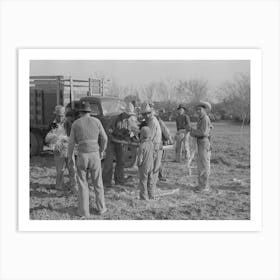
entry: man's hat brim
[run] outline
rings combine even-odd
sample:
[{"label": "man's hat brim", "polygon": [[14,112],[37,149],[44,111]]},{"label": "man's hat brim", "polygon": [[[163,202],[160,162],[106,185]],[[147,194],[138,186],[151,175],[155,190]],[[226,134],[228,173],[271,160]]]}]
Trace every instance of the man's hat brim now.
[{"label": "man's hat brim", "polygon": [[211,110],[211,104],[209,102],[205,102],[201,101],[197,103],[195,107],[202,107],[206,109]]},{"label": "man's hat brim", "polygon": [[91,109],[87,108],[81,109],[83,108],[79,109],[79,112],[91,112]]}]

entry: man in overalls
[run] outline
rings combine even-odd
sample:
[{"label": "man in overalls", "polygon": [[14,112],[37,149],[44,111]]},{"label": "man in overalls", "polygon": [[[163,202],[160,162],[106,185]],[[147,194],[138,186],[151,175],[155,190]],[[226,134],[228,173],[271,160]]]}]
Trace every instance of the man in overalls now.
[{"label": "man in overalls", "polygon": [[198,152],[197,159],[198,181],[198,185],[195,189],[195,191],[210,191],[209,181],[210,169],[210,159],[211,155],[210,138],[210,134],[212,127],[211,122],[207,114],[206,110],[211,110],[211,104],[207,102],[200,101],[196,106],[196,110],[198,114],[198,120],[196,129],[190,128],[190,134],[192,137],[196,137],[197,141]]},{"label": "man in overalls", "polygon": [[162,133],[160,125],[157,119],[154,114],[154,111],[148,103],[144,103],[142,106],[142,114],[147,122],[147,125],[150,130],[151,136],[151,140],[153,144],[154,149],[153,151],[154,155],[153,174],[153,186],[150,193],[150,197],[151,199],[155,198],[156,185],[158,180],[158,176],[161,164],[163,150],[162,139]]}]

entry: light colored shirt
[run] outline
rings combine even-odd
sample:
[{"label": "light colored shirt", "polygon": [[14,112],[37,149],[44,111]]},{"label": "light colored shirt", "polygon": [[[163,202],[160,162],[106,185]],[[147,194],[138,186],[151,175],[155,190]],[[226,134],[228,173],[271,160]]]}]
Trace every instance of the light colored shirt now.
[{"label": "light colored shirt", "polygon": [[154,143],[155,149],[162,147],[162,133],[161,128],[159,122],[155,116],[154,116],[149,120],[148,121],[148,126],[151,132],[151,138],[153,145]]},{"label": "light colored shirt", "polygon": [[197,128],[191,130],[191,136],[198,137],[198,138],[203,137],[209,137],[212,126],[211,122],[208,116],[206,114],[202,116],[198,119],[197,126]]},{"label": "light colored shirt", "polygon": [[[69,143],[69,154],[73,152],[74,144],[77,144],[79,153],[86,153],[99,151],[99,149],[102,154],[106,148],[108,139],[104,129],[100,121],[96,118],[89,116],[82,116],[73,123],[71,130],[70,138]],[[99,145],[98,140],[100,140],[100,148]]]},{"label": "light colored shirt", "polygon": [[150,139],[148,139],[141,142],[138,151],[137,162],[137,166],[145,170],[152,170],[153,168],[153,156],[154,146]]}]

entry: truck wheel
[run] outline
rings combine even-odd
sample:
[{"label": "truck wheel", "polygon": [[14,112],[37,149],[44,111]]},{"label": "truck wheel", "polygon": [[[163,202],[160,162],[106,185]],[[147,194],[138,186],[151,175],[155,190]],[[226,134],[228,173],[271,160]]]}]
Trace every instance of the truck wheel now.
[{"label": "truck wheel", "polygon": [[137,147],[130,145],[125,145],[123,146],[124,160],[124,166],[125,168],[129,168],[133,166],[134,165],[136,161],[137,151]]},{"label": "truck wheel", "polygon": [[37,154],[40,155],[42,153],[44,145],[44,142],[42,136],[38,133],[36,133],[36,136],[38,145]]},{"label": "truck wheel", "polygon": [[38,151],[38,147],[39,145],[38,140],[36,136],[36,133],[35,133],[31,131],[30,134],[30,156],[32,156],[37,155]]},{"label": "truck wheel", "polygon": [[30,131],[30,156],[32,156],[39,155],[43,150],[43,139],[39,133],[35,131]]}]

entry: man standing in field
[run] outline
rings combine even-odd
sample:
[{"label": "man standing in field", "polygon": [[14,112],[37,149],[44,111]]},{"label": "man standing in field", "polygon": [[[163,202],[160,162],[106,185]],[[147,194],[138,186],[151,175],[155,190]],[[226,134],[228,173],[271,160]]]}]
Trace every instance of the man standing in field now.
[{"label": "man standing in field", "polygon": [[162,133],[160,125],[157,119],[154,114],[153,110],[148,103],[144,103],[142,107],[142,114],[147,122],[147,125],[150,130],[151,136],[151,140],[153,144],[154,149],[153,150],[154,156],[153,173],[153,177],[152,182],[153,180],[153,186],[151,190],[151,194],[150,197],[152,200],[155,196],[156,184],[157,184],[159,171],[161,164],[163,148],[162,143]]},{"label": "man standing in field", "polygon": [[[151,100],[148,104],[153,109],[153,113],[157,120],[158,120],[162,133],[162,145],[171,145],[173,144],[173,140],[170,132],[167,126],[161,118],[160,115],[160,113],[164,113],[164,109],[159,109],[161,110],[157,111],[154,109],[154,104]],[[159,169],[158,178],[161,181],[166,182],[167,180],[165,176],[164,178],[164,169],[162,163],[162,162],[164,159],[166,154],[164,150],[162,150],[162,154],[161,165]],[[140,127],[140,129],[145,126],[147,126],[147,122],[145,119],[141,122]]]},{"label": "man standing in field", "polygon": [[[87,170],[91,174],[91,178],[94,186],[96,200],[97,210],[100,215],[106,212],[104,193],[101,168],[101,158],[106,148],[107,142],[107,136],[101,123],[98,119],[90,116],[91,108],[88,102],[83,101],[80,105],[80,110],[81,117],[74,122],[71,129],[70,139],[68,153],[68,158],[72,160],[73,156],[74,145],[78,144],[77,169],[77,177],[79,190],[78,193],[78,215],[83,216],[88,218],[90,216],[89,205],[89,191],[87,179]],[[99,147],[98,140],[100,140],[100,145]]]},{"label": "man standing in field", "polygon": [[189,154],[189,150],[188,143],[186,143],[188,140],[188,128],[190,128],[190,118],[185,113],[186,108],[181,104],[177,107],[178,115],[176,119],[176,124],[177,132],[175,136],[175,161],[177,162],[181,162],[182,150],[184,148],[186,155],[187,160],[188,160]]},{"label": "man standing in field", "polygon": [[125,185],[124,167],[125,165],[124,161],[124,157],[123,144],[117,141],[129,141],[134,134],[136,129],[138,133],[138,127],[133,116],[135,115],[134,111],[134,107],[130,102],[122,113],[118,115],[115,121],[107,128],[107,132],[109,140],[108,146],[106,152],[106,157],[104,161],[104,165],[102,175],[104,184],[107,188],[112,186],[114,164],[113,162],[115,157],[116,161],[114,175],[114,179],[115,185]]},{"label": "man standing in field", "polygon": [[139,181],[140,199],[145,200],[149,198],[153,199],[154,198],[153,177],[153,151],[154,149],[153,144],[150,138],[150,129],[146,126],[145,126],[141,128],[140,133],[140,143],[138,151],[137,162],[138,169],[139,175]]},{"label": "man standing in field", "polygon": [[74,161],[68,162],[67,153],[68,144],[68,140],[67,127],[65,119],[65,108],[60,105],[55,107],[54,115],[55,113],[55,119],[50,125],[50,130],[46,136],[45,140],[47,144],[51,146],[54,152],[54,158],[56,169],[56,190],[64,190],[64,173],[66,168],[68,169],[70,182],[70,186],[73,192],[77,191],[77,187],[75,169]]},{"label": "man standing in field", "polygon": [[195,189],[195,191],[210,191],[209,183],[210,167],[210,158],[211,154],[210,141],[210,132],[212,127],[211,122],[207,114],[206,110],[211,110],[211,104],[207,102],[200,101],[196,106],[196,110],[198,114],[198,120],[196,129],[190,128],[190,134],[192,137],[196,137],[197,141],[198,152],[197,159],[198,181],[198,185]]}]

